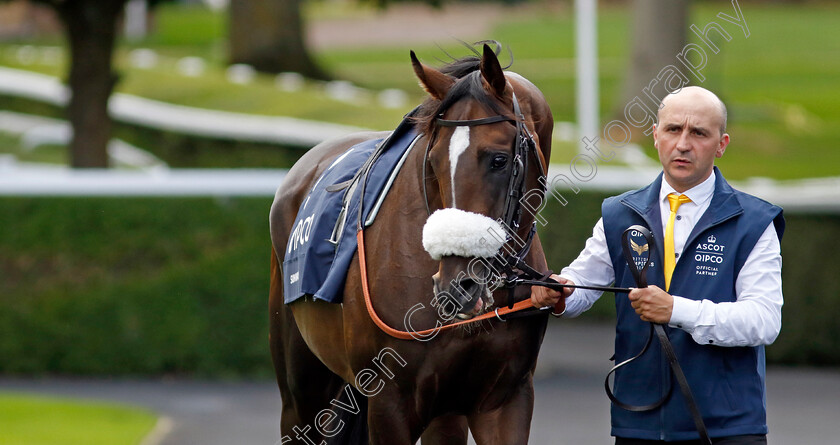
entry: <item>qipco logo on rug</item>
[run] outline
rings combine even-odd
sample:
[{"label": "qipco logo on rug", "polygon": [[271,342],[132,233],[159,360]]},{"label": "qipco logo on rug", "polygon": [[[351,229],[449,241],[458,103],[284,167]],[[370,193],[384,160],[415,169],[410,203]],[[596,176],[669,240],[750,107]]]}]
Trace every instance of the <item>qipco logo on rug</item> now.
[{"label": "qipco logo on rug", "polygon": [[291,234],[288,244],[287,253],[291,253],[309,242],[312,225],[314,218],[314,214],[312,214],[305,218],[306,219],[299,220]]}]

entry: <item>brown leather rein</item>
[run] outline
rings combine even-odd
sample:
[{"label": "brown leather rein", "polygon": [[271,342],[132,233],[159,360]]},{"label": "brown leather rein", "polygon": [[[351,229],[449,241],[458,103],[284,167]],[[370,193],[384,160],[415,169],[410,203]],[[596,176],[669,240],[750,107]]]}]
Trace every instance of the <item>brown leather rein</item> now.
[{"label": "brown leather rein", "polygon": [[523,300],[513,305],[513,308],[507,307],[497,308],[495,311],[482,314],[468,320],[464,320],[419,331],[409,331],[397,329],[390,326],[381,319],[377,314],[373,306],[369,286],[367,271],[364,238],[364,230],[358,230],[357,235],[359,261],[362,287],[367,310],[374,323],[384,332],[392,337],[404,340],[417,340],[425,338],[429,338],[438,332],[473,323],[495,318],[505,321],[502,317],[510,313],[522,311],[529,308],[534,309],[529,299]]}]

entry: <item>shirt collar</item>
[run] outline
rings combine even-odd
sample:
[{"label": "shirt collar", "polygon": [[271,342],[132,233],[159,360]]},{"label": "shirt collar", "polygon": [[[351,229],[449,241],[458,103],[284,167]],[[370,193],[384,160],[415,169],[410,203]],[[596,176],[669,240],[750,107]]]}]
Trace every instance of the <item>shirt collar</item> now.
[{"label": "shirt collar", "polygon": [[[716,176],[714,170],[706,180],[692,188],[682,193],[688,197],[695,204],[699,206],[703,205],[707,201],[711,199],[714,192]],[[671,192],[679,195],[663,176],[661,183],[659,197],[660,202],[667,202],[667,197]]]}]

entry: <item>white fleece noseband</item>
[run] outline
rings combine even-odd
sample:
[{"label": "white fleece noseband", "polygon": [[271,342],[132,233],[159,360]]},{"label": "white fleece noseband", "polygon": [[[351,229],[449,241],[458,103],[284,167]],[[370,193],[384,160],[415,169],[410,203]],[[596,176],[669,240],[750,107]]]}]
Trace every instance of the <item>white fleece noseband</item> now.
[{"label": "white fleece noseband", "polygon": [[496,221],[486,216],[453,208],[446,208],[435,211],[427,220],[423,228],[422,241],[424,248],[435,261],[445,256],[478,257],[493,257],[505,243],[506,233],[501,225]]}]

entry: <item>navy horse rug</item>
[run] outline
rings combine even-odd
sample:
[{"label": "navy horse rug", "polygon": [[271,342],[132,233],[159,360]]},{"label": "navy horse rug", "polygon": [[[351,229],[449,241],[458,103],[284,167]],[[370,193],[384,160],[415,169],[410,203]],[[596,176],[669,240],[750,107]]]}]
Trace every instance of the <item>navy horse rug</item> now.
[{"label": "navy horse rug", "polygon": [[404,120],[388,138],[366,141],[352,147],[337,158],[324,172],[314,185],[298,211],[286,249],[283,264],[284,286],[284,300],[287,305],[306,295],[332,303],[341,303],[344,285],[349,265],[357,249],[356,232],[362,223],[365,227],[372,223],[383,200],[418,136],[411,122]]}]

